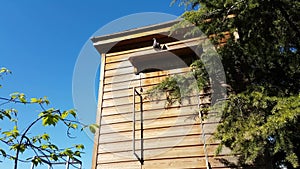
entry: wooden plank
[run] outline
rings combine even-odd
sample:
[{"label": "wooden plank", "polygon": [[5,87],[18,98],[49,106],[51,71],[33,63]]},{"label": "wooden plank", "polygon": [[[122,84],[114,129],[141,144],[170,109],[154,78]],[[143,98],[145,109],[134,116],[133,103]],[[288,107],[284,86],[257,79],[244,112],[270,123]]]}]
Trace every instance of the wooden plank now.
[{"label": "wooden plank", "polygon": [[[125,87],[125,89],[116,90],[110,91],[106,91],[104,94],[103,99],[107,100],[110,99],[115,99],[125,97],[131,97],[133,96],[132,92],[132,88],[127,88]],[[142,93],[143,97],[147,96],[146,92],[152,88],[154,87],[151,85],[149,86],[142,86],[142,88],[144,92]],[[210,93],[206,93],[205,95],[206,95],[210,95]],[[163,92],[161,93],[165,95],[165,92]],[[196,95],[196,91],[195,93],[190,93]],[[201,94],[200,95],[204,96],[204,95],[204,94],[199,93]],[[152,98],[152,100],[154,99],[156,98]],[[126,85],[126,83],[124,84],[125,85]],[[131,84],[127,84],[128,85],[129,85]],[[130,87],[132,86],[128,86]],[[139,88],[138,89],[139,91]]]},{"label": "wooden plank", "polygon": [[[143,119],[146,120],[154,120],[160,118],[174,117],[183,116],[188,116],[194,118],[198,116],[197,110],[197,106],[188,106],[184,107],[167,109],[161,109],[149,110],[145,110],[143,114]],[[122,123],[127,122],[132,120],[132,112],[128,113],[120,114],[111,114],[113,115],[107,114],[103,114],[102,120],[103,119],[107,124],[118,123]],[[140,117],[140,113],[136,113],[136,118],[139,122]]]},{"label": "wooden plank", "polygon": [[[140,87],[144,88],[145,87],[154,86],[162,82],[165,78],[171,76],[169,75],[165,75],[152,77],[144,78],[140,78],[140,76],[136,75],[131,75],[127,77],[127,75],[125,76],[128,78],[127,81],[116,82],[107,84],[104,85],[104,90],[106,93],[109,92],[119,92],[120,90],[124,90],[129,89],[133,87]],[[178,75],[182,75],[184,76],[186,72],[181,73],[175,74]],[[118,77],[120,78],[124,80],[123,77]],[[189,81],[192,82],[193,82],[193,80]],[[114,77],[117,78],[118,76]],[[145,89],[144,89],[145,91],[147,90]],[[196,81],[195,78],[194,80]]]},{"label": "wooden plank", "polygon": [[[164,127],[166,127],[171,126],[169,127],[180,125],[191,125],[199,123],[199,120],[195,120],[188,116],[185,116],[181,117],[173,117],[161,119],[151,120],[145,120],[144,123],[144,130],[155,128]],[[132,128],[132,122],[119,123],[113,124],[105,124],[105,122],[101,123],[101,133],[118,132],[122,131],[131,130]],[[136,122],[136,128],[138,131],[139,127],[140,127],[138,122]]]},{"label": "wooden plank", "polygon": [[[144,148],[145,150],[150,149],[154,149],[170,147],[178,146],[182,147],[183,146],[196,146],[198,145],[203,146],[203,141],[200,133],[197,135],[185,135],[173,137],[167,136],[169,137],[156,137],[152,138],[144,139]],[[103,144],[99,144],[99,152],[97,152],[101,154],[110,153],[116,153],[121,152],[132,151],[132,140],[128,140],[128,141]],[[140,144],[141,144],[140,140],[136,140],[136,149],[140,151]],[[220,142],[218,141],[217,141],[213,144],[217,144]]]},{"label": "wooden plank", "polygon": [[[104,107],[103,110],[104,114],[108,116],[108,115],[125,114],[130,114],[132,111],[132,104],[127,104],[123,105],[110,107]],[[162,110],[169,109],[173,109],[181,107],[185,107],[183,106],[173,105],[166,108],[161,106],[156,106],[156,108],[154,107],[147,108],[147,110],[144,106],[144,111],[160,109]],[[198,105],[194,105],[190,104],[190,106],[196,106]]]},{"label": "wooden plank", "polygon": [[137,75],[133,74],[127,74],[125,75],[113,77],[106,77],[104,81],[104,84],[118,83],[130,81],[133,79],[136,79],[137,77]]},{"label": "wooden plank", "polygon": [[[143,119],[143,124],[146,125],[151,124],[149,123],[154,123],[154,122],[159,120],[164,121],[162,120],[166,121],[172,119],[176,119],[183,118],[187,120],[191,120],[189,119],[195,120],[195,122],[198,122],[198,114],[192,112],[188,114],[183,114],[171,116],[163,117],[151,118]],[[102,116],[103,121],[102,126],[107,125],[113,125],[117,124],[120,125],[128,123],[132,123],[132,114],[128,114],[127,116],[123,116],[122,119],[121,119],[116,122],[112,120],[107,120],[107,118],[103,117]],[[137,118],[136,120],[137,126],[140,122],[140,118],[139,117],[135,117]]]},{"label": "wooden plank", "polygon": [[[144,78],[155,77],[159,77],[165,75],[169,75],[181,73],[190,71],[190,68],[188,67],[184,68],[182,68],[167,70],[158,71],[145,73],[141,73],[141,77]],[[105,78],[112,76],[117,76],[119,77],[115,77],[115,79],[118,78],[124,78],[119,76],[123,76],[127,74],[132,73],[134,76],[133,67],[130,68],[132,69],[128,68],[123,68],[115,70],[109,70],[105,71],[110,73],[106,74]],[[138,75],[134,75],[137,77],[138,77]],[[125,71],[126,73],[123,72]]]},{"label": "wooden plank", "polygon": [[[196,95],[188,97],[183,98],[180,104],[176,102],[171,105],[167,105],[166,94],[167,93],[161,93],[163,94],[159,97],[152,100],[145,94],[142,95],[144,99],[144,104],[143,102],[144,107],[144,111],[147,111],[159,109],[171,109],[181,107],[191,106],[193,107],[198,106],[198,100],[196,101],[197,97]],[[103,108],[103,115],[107,115],[124,114],[132,112],[132,100],[131,102],[133,95],[131,90],[131,95],[127,96],[119,97],[114,97],[110,99],[106,99],[103,101],[105,101],[107,105]],[[200,104],[205,105],[209,105],[210,103],[210,95],[209,93],[207,94],[200,94]],[[154,105],[153,107],[145,107],[145,104],[151,105],[155,104]],[[135,110],[138,110],[139,102],[139,100],[136,101],[137,105],[136,104],[137,109]]]},{"label": "wooden plank", "polygon": [[[146,160],[143,166],[140,166],[144,169],[155,169],[159,168],[164,169],[204,169],[206,168],[205,163],[205,158],[203,157],[192,157],[190,158],[183,158],[171,159],[151,160]],[[209,161],[213,168],[224,169],[228,169],[233,168],[223,163],[226,161],[233,162],[231,163],[235,163],[237,162],[237,158],[232,156],[220,156],[218,157],[211,157],[210,156]],[[119,168],[126,169],[140,169],[142,168],[134,168],[135,165],[140,162],[136,161],[124,162],[119,163],[115,163],[99,164],[97,169],[121,169]]]},{"label": "wooden plank", "polygon": [[109,163],[103,164],[99,163],[97,166],[97,169],[141,169],[141,166],[139,161],[137,160],[128,162],[116,163]]},{"label": "wooden plank", "polygon": [[[109,91],[109,90],[104,93],[104,98],[105,100],[114,98],[127,97],[131,97],[133,96],[132,92],[132,88],[126,88],[128,89],[113,90]],[[153,86],[145,86],[143,87],[142,87],[144,91],[150,90]],[[125,82],[124,86],[125,85],[131,85],[127,83],[131,83],[129,82]]]},{"label": "wooden plank", "polygon": [[[195,125],[176,126],[157,128],[152,129],[144,130],[144,139],[160,138],[169,137],[176,137],[190,135],[200,135],[201,133],[201,127],[197,124],[193,124]],[[105,134],[102,134],[102,136],[99,141],[99,144],[108,144],[118,142],[122,142],[131,141],[132,139],[132,132],[131,130],[129,131],[113,132]],[[208,130],[204,130],[206,137],[207,143],[213,143],[214,141],[212,135],[213,131],[209,132]],[[204,125],[208,128],[215,128],[215,130],[218,123],[209,123]],[[140,138],[140,131],[136,131],[136,138]]]},{"label": "wooden plank", "polygon": [[[183,68],[179,69],[175,69],[167,71],[159,71],[155,72],[143,73],[140,74],[142,79],[146,79],[158,77],[164,76],[168,76],[178,74],[185,73],[190,71],[190,68]],[[126,75],[122,75],[111,77],[106,77],[104,83],[106,84],[117,83],[130,81],[139,79],[140,77],[139,75],[131,74],[124,74]]]},{"label": "wooden plank", "polygon": [[114,91],[108,91],[104,93],[104,99],[108,99],[122,97],[132,97],[132,89],[130,88],[126,89],[125,89]]},{"label": "wooden plank", "polygon": [[[144,126],[144,131],[147,130],[158,128],[167,128],[169,129],[178,126],[183,126],[190,125],[199,124],[199,120],[195,120],[190,118],[191,117],[180,117],[176,118],[171,118],[159,119],[151,121],[148,123],[146,120],[147,126],[145,123]],[[105,134],[110,133],[117,132],[117,133],[125,131],[131,131],[132,129],[132,122],[129,122],[125,123],[121,123],[106,125],[102,125],[101,130],[101,134]],[[213,121],[205,122],[204,120],[205,130],[207,132],[213,132],[215,129],[218,123],[219,122],[215,120],[212,122]],[[207,128],[210,127],[212,127],[207,125],[209,124],[213,124],[216,126],[212,128]],[[139,130],[139,125],[137,122],[136,126],[136,130]]]},{"label": "wooden plank", "polygon": [[[105,81],[106,87],[108,84],[117,85],[116,83],[121,83],[125,82],[128,84],[132,83],[136,81],[140,82],[140,78],[141,80],[142,78],[141,83],[143,80],[145,85],[152,81],[156,78],[163,80],[166,76],[182,74],[189,72],[189,68],[173,69],[175,70],[169,71],[160,71],[148,73],[143,73],[139,75],[135,75],[133,72],[133,68],[131,67],[127,67],[123,68],[111,70],[106,71],[107,77],[106,75]],[[140,84],[136,85],[139,86],[139,85]]]},{"label": "wooden plank", "polygon": [[[106,56],[107,55],[103,54],[101,56],[100,74],[99,90],[98,97],[97,114],[96,120],[96,124],[101,124],[102,111],[103,95],[104,78],[105,76],[105,64]],[[96,168],[98,156],[98,143],[100,138],[100,132],[101,128],[98,129],[97,128],[95,133],[94,140],[94,149],[92,159],[92,168]]]},{"label": "wooden plank", "polygon": [[111,63],[107,63],[105,69],[105,70],[120,69],[118,68],[130,67],[132,66],[130,62],[128,61],[130,60],[126,60],[124,61]]},{"label": "wooden plank", "polygon": [[[113,107],[120,108],[120,109],[125,108],[126,105],[132,111],[133,98],[131,97],[121,97],[123,98],[112,99],[104,100],[103,103],[103,108],[109,107]],[[164,109],[166,105],[166,99],[158,101],[143,101],[143,106],[144,110],[151,109],[156,109],[160,108]],[[138,110],[139,104],[138,100],[137,102],[136,100],[136,110]],[[177,103],[173,104],[176,105],[176,104]],[[177,105],[179,105],[178,103]],[[127,110],[126,112],[128,112]]]},{"label": "wooden plank", "polygon": [[[173,159],[153,160],[146,160],[143,166],[142,165],[142,169],[157,169],[158,167],[164,169],[205,169],[206,167],[206,162],[204,157],[195,157],[193,158],[183,158]],[[236,158],[231,156],[223,156],[219,157],[213,157],[209,158],[209,161],[212,167],[215,168],[221,168],[223,169],[228,168],[230,167],[220,161],[227,161],[235,163],[237,162]]]},{"label": "wooden plank", "polygon": [[[201,133],[201,128],[197,125],[187,125],[185,126],[175,126],[163,128],[158,128],[154,129],[144,130],[144,139],[158,138],[163,137],[173,137],[185,135],[196,135]],[[118,132],[103,134],[103,137],[100,138],[99,143],[100,144],[106,144],[116,142],[131,141],[132,139],[132,132],[131,130],[129,131]],[[138,130],[136,133],[136,137],[140,139],[140,133]],[[207,124],[210,125],[212,124]]]},{"label": "wooden plank", "polygon": [[[165,92],[162,91],[161,94],[160,98],[153,98],[153,100],[150,100],[150,98],[147,98],[143,99],[143,104],[144,110],[146,110],[152,107],[159,108],[167,108],[167,101]],[[112,106],[116,107],[125,105],[129,104],[129,105],[133,103],[133,97],[121,97],[119,98],[115,98],[103,100],[103,108],[106,107],[112,107]],[[182,106],[189,105],[198,104],[198,100],[197,96],[189,96],[191,97],[185,96],[187,97],[182,98],[181,103],[179,104],[176,102],[172,105],[177,106]],[[210,99],[209,97],[205,97],[200,99],[202,104],[206,103],[210,103]],[[138,107],[140,102],[138,99],[136,102],[136,107]]]},{"label": "wooden plank", "polygon": [[[203,145],[192,145],[194,146],[179,147],[175,147],[163,149],[155,149],[145,150],[145,160],[157,159],[162,158],[176,158],[194,156],[205,156],[204,148]],[[207,145],[207,150],[208,156],[214,156],[218,146],[217,144],[209,144],[211,145]],[[231,151],[227,148],[223,148],[219,155],[230,155]]]},{"label": "wooden plank", "polygon": [[[192,118],[198,118],[199,113],[198,110],[197,104],[192,104],[188,105],[183,105],[179,107],[160,108],[158,109],[144,109],[143,114],[143,120],[153,120],[161,118],[174,117],[184,116],[188,116]],[[107,125],[108,124],[119,123],[123,123],[131,120],[132,118],[132,111],[128,111],[130,112],[117,112],[119,113],[110,112],[107,114],[103,114],[103,118]],[[217,112],[211,111],[206,113],[205,116],[210,115],[207,117],[217,116],[221,115]],[[140,114],[142,113],[136,112],[136,118],[138,122],[140,119]]]},{"label": "wooden plank", "polygon": [[110,91],[120,90],[124,89],[128,89],[134,87],[142,87],[142,88],[146,86],[156,85],[162,82],[167,76],[153,77],[152,77],[145,79],[140,79],[139,76],[136,76],[131,79],[129,79],[130,81],[123,82],[119,83],[115,83],[107,84],[104,86],[104,90],[105,92]]},{"label": "wooden plank", "polygon": [[127,74],[134,74],[134,72],[133,67],[125,67],[127,68],[122,68],[118,69],[110,70],[105,71],[105,73],[106,77],[113,76],[115,76]]},{"label": "wooden plank", "polygon": [[130,53],[128,54],[117,55],[112,57],[107,57],[106,59],[106,63],[113,63],[120,62],[128,60],[128,58],[132,55]]},{"label": "wooden plank", "polygon": [[116,163],[111,163],[101,164],[101,163],[97,165],[97,169],[141,169],[141,166],[139,161],[137,160],[128,162]]},{"label": "wooden plank", "polygon": [[[109,116],[118,115],[127,114],[131,114],[133,110],[132,105],[133,107],[132,103],[129,103],[127,104],[120,105],[118,106],[104,107],[103,109],[104,111],[103,116]],[[176,103],[173,104],[169,106],[157,106],[153,108],[147,108],[147,110],[144,106],[143,109],[144,112],[160,110],[163,111],[169,110],[176,109],[187,107],[197,107],[198,104],[190,104],[180,105]],[[166,104],[166,100],[162,100],[159,102],[162,102]],[[136,110],[139,110],[139,105],[136,105]],[[153,103],[149,102],[149,104],[153,104],[158,103],[154,101]],[[138,104],[137,102],[136,104]]]},{"label": "wooden plank", "polygon": [[[165,148],[155,149],[144,150],[144,153],[145,161],[150,160],[167,159],[171,159],[171,160],[179,158],[198,157],[204,157],[205,155],[203,146],[199,145],[195,145],[197,146],[176,147]],[[134,161],[136,160],[133,156],[131,151],[127,151],[125,152],[101,154],[100,153],[98,160],[99,163],[108,163],[117,162],[130,161]],[[207,146],[207,151],[209,156],[214,156],[218,145],[211,145]],[[222,155],[230,155],[230,151],[229,149],[225,149],[219,154]]]}]

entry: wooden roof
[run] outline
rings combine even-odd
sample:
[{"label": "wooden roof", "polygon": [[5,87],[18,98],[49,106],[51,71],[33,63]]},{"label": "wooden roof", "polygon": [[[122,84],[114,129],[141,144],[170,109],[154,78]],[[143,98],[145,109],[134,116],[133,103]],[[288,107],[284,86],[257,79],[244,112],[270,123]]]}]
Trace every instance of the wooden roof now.
[{"label": "wooden roof", "polygon": [[179,22],[181,20],[175,20],[167,22],[166,22],[143,27],[137,28],[115,33],[91,38],[93,44],[99,53],[108,53],[122,51],[139,48],[152,45],[152,40],[154,37],[158,39],[160,39],[161,42],[165,43],[173,40],[167,40],[171,38],[167,38],[169,34],[170,27]]}]

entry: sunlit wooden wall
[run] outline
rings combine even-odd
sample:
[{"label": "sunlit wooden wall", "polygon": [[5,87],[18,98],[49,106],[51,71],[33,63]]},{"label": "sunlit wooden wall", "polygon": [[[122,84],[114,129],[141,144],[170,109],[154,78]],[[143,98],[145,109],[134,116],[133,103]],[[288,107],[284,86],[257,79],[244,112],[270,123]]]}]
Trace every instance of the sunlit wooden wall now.
[{"label": "sunlit wooden wall", "polygon": [[[171,169],[206,168],[205,163],[205,155],[201,128],[197,110],[198,102],[197,95],[192,95],[183,100],[181,104],[175,103],[170,106],[166,106],[166,94],[162,92],[160,97],[152,98],[147,97],[146,91],[160,82],[167,77],[176,74],[183,74],[190,71],[189,67],[145,73],[135,75],[134,68],[129,61],[128,58],[139,52],[144,53],[153,52],[152,45],[139,48],[112,52],[102,53],[101,69],[97,121],[100,125],[99,131],[96,132],[93,164],[93,168],[101,169]],[[136,87],[139,92],[142,87],[143,105],[143,125],[144,147],[143,151],[145,160],[143,166],[132,154],[132,123],[133,103],[133,87]],[[217,156],[214,155],[219,142],[213,139],[212,135],[219,121],[218,117],[212,115],[210,119],[204,121],[204,131],[206,135],[207,153],[212,168],[231,168],[224,163],[229,162],[236,162],[236,159],[230,155],[230,151],[225,149]],[[140,154],[140,120],[139,107],[140,99],[136,97],[136,143],[137,154]],[[142,38],[159,35],[162,27],[165,32],[163,23],[159,29],[153,28],[152,32],[144,32],[141,28],[139,36],[130,35],[136,38],[136,43]],[[180,47],[180,41],[175,42],[170,42],[170,47]],[[201,103],[209,103],[203,92]],[[151,45],[151,38],[145,38],[149,40]],[[95,39],[94,44],[99,43]],[[164,26],[169,28],[170,24]]]}]

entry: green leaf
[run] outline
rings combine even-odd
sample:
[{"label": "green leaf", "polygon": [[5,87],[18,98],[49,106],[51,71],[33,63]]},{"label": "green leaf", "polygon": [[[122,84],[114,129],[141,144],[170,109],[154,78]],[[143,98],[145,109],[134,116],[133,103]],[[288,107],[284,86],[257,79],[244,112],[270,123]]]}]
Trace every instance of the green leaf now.
[{"label": "green leaf", "polygon": [[48,97],[44,96],[43,100],[44,104],[45,102],[47,106],[48,104],[49,106],[50,102],[47,98]]},{"label": "green leaf", "polygon": [[89,129],[91,133],[95,134],[97,128],[98,128],[100,127],[96,124],[91,124],[90,126],[89,124]]},{"label": "green leaf", "polygon": [[77,115],[77,114],[75,110],[73,109],[72,109],[68,111],[70,115],[71,114],[75,119]]},{"label": "green leaf", "polygon": [[36,98],[31,98],[30,101],[32,103],[38,103],[38,99]]},{"label": "green leaf", "polygon": [[19,94],[18,92],[13,92],[15,93],[10,94],[11,99],[13,100],[17,98]]},{"label": "green leaf", "polygon": [[24,93],[15,92],[10,95],[11,99],[12,100],[19,99],[19,101],[25,104],[26,103],[27,103],[26,97]]},{"label": "green leaf", "polygon": [[[0,68],[0,74],[6,73],[10,73],[12,72],[8,69],[4,67]],[[0,75],[0,77],[1,77],[1,76]]]},{"label": "green leaf", "polygon": [[20,93],[18,97],[19,97],[19,99],[22,103],[26,103],[27,101],[25,95],[26,94]]},{"label": "green leaf", "polygon": [[0,147],[0,152],[3,157],[6,157],[7,156],[6,152],[2,149]]},{"label": "green leaf", "polygon": [[74,154],[74,156],[81,157],[81,152],[79,151],[75,151]]},{"label": "green leaf", "polygon": [[3,134],[7,137],[12,137],[12,139],[16,139],[19,135],[19,132],[17,126],[14,126],[13,130],[2,132],[2,134]]},{"label": "green leaf", "polygon": [[84,145],[82,144],[79,144],[75,145],[75,148],[79,150],[83,150],[84,149]]},{"label": "green leaf", "polygon": [[42,118],[42,125],[45,126],[51,125],[55,126],[58,122],[60,120],[60,116],[56,114],[46,114],[48,115],[44,115],[46,116]]},{"label": "green leaf", "polygon": [[52,153],[51,155],[50,153],[50,157],[55,161],[59,160],[58,159],[58,156],[56,154]]},{"label": "green leaf", "polygon": [[94,126],[90,125],[89,128],[90,132],[94,134],[95,134],[96,130]]},{"label": "green leaf", "polygon": [[43,140],[48,141],[50,138],[49,134],[43,134],[41,137]]},{"label": "green leaf", "polygon": [[40,165],[38,164],[42,164],[42,159],[40,157],[36,157],[31,160],[31,161],[34,165],[35,166]]},{"label": "green leaf", "polygon": [[71,149],[67,148],[63,151],[59,153],[62,155],[68,156],[72,158],[74,153],[73,152]]},{"label": "green leaf", "polygon": [[69,112],[68,111],[64,111],[61,115],[61,118],[64,119],[69,115]]},{"label": "green leaf", "polygon": [[77,129],[78,127],[78,125],[73,123],[74,124],[70,124],[70,128]]},{"label": "green leaf", "polygon": [[18,148],[19,149],[21,153],[25,152],[25,151],[27,148],[28,147],[24,144],[20,144]]},{"label": "green leaf", "polygon": [[58,150],[58,147],[56,145],[52,144],[48,145],[50,149],[54,150]]},{"label": "green leaf", "polygon": [[40,148],[44,150],[50,147],[48,146],[50,145],[43,144],[39,147],[42,147]]}]

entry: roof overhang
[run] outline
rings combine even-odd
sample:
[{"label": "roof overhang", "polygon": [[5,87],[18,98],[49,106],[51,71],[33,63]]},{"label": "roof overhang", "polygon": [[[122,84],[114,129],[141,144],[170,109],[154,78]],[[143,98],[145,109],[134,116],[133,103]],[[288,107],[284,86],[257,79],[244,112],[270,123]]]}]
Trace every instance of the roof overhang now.
[{"label": "roof overhang", "polygon": [[139,46],[152,46],[151,41],[155,36],[155,38],[159,38],[161,39],[168,36],[170,32],[170,28],[175,24],[181,21],[179,20],[175,20],[158,24],[142,27],[128,30],[121,32],[106,35],[102,36],[94,37],[91,38],[93,44],[99,53],[107,53],[137,48]]}]

